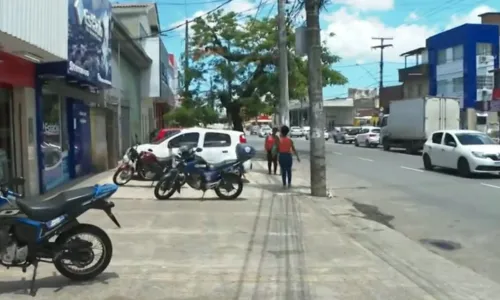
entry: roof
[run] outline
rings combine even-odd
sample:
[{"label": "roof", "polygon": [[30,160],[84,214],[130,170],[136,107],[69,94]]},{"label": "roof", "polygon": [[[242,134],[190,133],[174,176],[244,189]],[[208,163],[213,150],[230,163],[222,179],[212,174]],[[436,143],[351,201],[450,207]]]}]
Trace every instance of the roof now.
[{"label": "roof", "polygon": [[434,133],[439,132],[443,132],[455,134],[460,133],[483,133],[483,132],[475,130],[455,129],[457,130],[439,130],[432,132]]},{"label": "roof", "polygon": [[115,3],[111,5],[113,6],[111,7],[117,7],[121,8],[122,7],[124,8],[129,7],[133,8],[137,7],[146,7],[155,5],[155,3]]},{"label": "roof", "polygon": [[500,12],[487,12],[485,13],[479,14],[478,17],[481,17],[491,15],[500,15]]},{"label": "roof", "polygon": [[157,4],[153,2],[149,2],[151,3],[116,3],[112,4],[112,8],[117,9],[123,11],[127,9],[133,9],[142,8],[147,9],[148,19],[151,26],[155,26],[159,28],[160,28],[159,12],[158,9]]},{"label": "roof", "polygon": [[410,56],[413,55],[420,54],[425,51],[426,48],[425,47],[422,47],[412,50],[406,52],[400,55],[400,57]]}]

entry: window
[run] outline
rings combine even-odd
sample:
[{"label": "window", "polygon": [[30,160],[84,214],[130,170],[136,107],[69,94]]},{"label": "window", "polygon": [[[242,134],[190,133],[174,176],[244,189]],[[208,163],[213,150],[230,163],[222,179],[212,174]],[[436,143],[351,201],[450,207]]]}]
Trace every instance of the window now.
[{"label": "window", "polygon": [[492,55],[492,44],[488,43],[477,43],[476,46],[476,55]]},{"label": "window", "polygon": [[185,134],[181,134],[169,141],[169,145],[173,148],[178,148],[184,145],[191,146],[196,146],[198,143],[199,137],[199,133],[187,133]]},{"label": "window", "polygon": [[437,132],[432,135],[432,143],[437,144],[441,144],[441,142],[443,134],[442,132]]},{"label": "window", "polygon": [[231,139],[230,135],[222,133],[211,132],[207,132],[205,135],[204,143],[203,147],[227,147],[231,145]]},{"label": "window", "polygon": [[380,133],[380,129],[371,129],[371,132],[374,133]]},{"label": "window", "polygon": [[441,64],[445,64],[447,59],[446,58],[446,49],[443,49],[438,51],[437,63],[438,65]]},{"label": "window", "polygon": [[160,144],[167,139],[174,136],[175,135],[177,134],[182,130],[178,129],[179,130],[175,129],[174,130],[170,130],[166,131],[162,138],[157,141],[151,143],[154,144]]},{"label": "window", "polygon": [[483,133],[458,133],[456,135],[458,139],[462,145],[484,145],[482,144],[491,145],[497,145],[489,136]]},{"label": "window", "polygon": [[463,60],[463,45],[459,45],[452,48],[452,61]]},{"label": "window", "polygon": [[453,86],[453,91],[454,93],[458,93],[463,92],[463,77],[458,77],[460,78],[454,78],[452,82]]},{"label": "window", "polygon": [[359,133],[360,134],[368,133],[369,131],[369,129],[368,129],[364,128],[366,129],[361,129]]},{"label": "window", "polygon": [[451,142],[452,143],[456,146],[457,145],[455,140],[453,136],[450,134],[446,133],[445,136],[444,141],[444,145],[451,146],[452,146]]},{"label": "window", "polygon": [[494,81],[493,76],[487,76],[481,75],[483,76],[476,76],[476,89],[480,89],[484,88],[489,89],[493,89],[493,87]]},{"label": "window", "polygon": [[447,93],[447,87],[448,81],[446,80],[441,80],[437,82],[437,95],[443,95]]}]

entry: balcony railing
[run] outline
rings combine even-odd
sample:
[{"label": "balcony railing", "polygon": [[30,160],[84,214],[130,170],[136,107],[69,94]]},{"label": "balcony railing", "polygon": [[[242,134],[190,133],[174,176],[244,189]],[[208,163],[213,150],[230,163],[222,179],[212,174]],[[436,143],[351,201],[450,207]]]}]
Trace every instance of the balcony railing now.
[{"label": "balcony railing", "polygon": [[418,65],[401,69],[398,70],[399,76],[399,82],[404,82],[409,80],[416,79],[424,78],[428,76],[428,64],[422,64]]}]

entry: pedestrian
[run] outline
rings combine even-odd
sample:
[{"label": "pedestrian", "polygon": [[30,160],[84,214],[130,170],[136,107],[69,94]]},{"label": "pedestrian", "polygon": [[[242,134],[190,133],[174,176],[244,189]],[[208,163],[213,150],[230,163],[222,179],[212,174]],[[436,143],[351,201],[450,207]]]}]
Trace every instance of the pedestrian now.
[{"label": "pedestrian", "polygon": [[278,153],[279,151],[279,162],[281,170],[282,179],[283,187],[286,188],[286,187],[291,188],[293,158],[291,154],[295,154],[299,163],[300,159],[297,153],[292,139],[287,136],[290,130],[288,126],[285,125],[281,127],[281,136],[279,140]]},{"label": "pedestrian", "polygon": [[267,136],[265,140],[265,149],[267,153],[268,171],[270,175],[271,173],[273,168],[274,171],[275,176],[277,172],[278,159],[278,155],[277,154],[278,152],[279,138],[277,134],[278,133],[278,129],[276,127],[272,129],[272,133]]}]

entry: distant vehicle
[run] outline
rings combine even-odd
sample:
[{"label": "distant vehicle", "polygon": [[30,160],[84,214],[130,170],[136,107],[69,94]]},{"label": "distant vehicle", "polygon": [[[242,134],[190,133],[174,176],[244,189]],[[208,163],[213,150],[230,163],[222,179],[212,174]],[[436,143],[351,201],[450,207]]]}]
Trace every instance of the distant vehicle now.
[{"label": "distant vehicle", "polygon": [[468,177],[473,173],[491,173],[500,174],[500,146],[486,134],[478,131],[466,130],[441,130],[433,133],[425,143],[422,157],[425,170],[431,170],[435,167],[445,168],[458,170],[459,174],[464,177]]},{"label": "distant vehicle", "polygon": [[309,135],[310,131],[310,126],[303,126],[302,128],[303,136],[307,139]]},{"label": "distant vehicle", "polygon": [[355,137],[354,143],[357,148],[360,144],[366,147],[376,147],[379,145],[380,141],[380,131],[381,131],[379,127],[362,127],[358,134]]},{"label": "distant vehicle", "polygon": [[259,137],[263,137],[262,138],[267,136],[268,135],[272,133],[272,131],[271,127],[267,126],[264,126],[260,128]]},{"label": "distant vehicle", "polygon": [[421,150],[424,144],[432,133],[438,130],[455,130],[460,128],[460,104],[458,100],[453,98],[446,98],[429,96],[420,98],[405,100],[392,101],[390,105],[390,115],[383,116],[380,123],[381,130],[381,142],[385,151],[389,151],[393,147],[406,149],[406,153],[415,153]]},{"label": "distant vehicle", "polygon": [[252,126],[250,130],[250,134],[253,135],[258,135],[260,130],[260,127],[256,125],[254,126]]},{"label": "distant vehicle", "polygon": [[333,137],[335,142],[338,143],[342,143],[344,144],[349,143],[353,143],[357,134],[358,134],[361,128],[359,127],[342,127]]},{"label": "distant vehicle", "polygon": [[[324,130],[323,135],[324,139],[327,141],[329,140],[330,136],[328,132],[326,131],[328,130]],[[304,134],[306,140],[309,140],[310,138],[310,131],[307,131],[307,134]]]},{"label": "distant vehicle", "polygon": [[292,126],[290,129],[290,131],[289,136],[293,138],[294,137],[302,137],[304,134],[303,129],[300,127],[296,126]]}]

